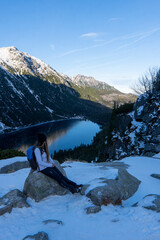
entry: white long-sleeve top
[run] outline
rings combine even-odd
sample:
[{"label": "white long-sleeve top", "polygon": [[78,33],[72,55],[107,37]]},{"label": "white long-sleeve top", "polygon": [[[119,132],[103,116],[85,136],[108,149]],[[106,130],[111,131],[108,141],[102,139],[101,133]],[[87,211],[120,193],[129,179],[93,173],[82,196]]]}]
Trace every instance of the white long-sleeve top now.
[{"label": "white long-sleeve top", "polygon": [[39,169],[36,170],[41,171],[44,169],[48,167],[52,167],[52,165],[54,162],[52,158],[50,156],[49,161],[48,163],[47,160],[47,156],[46,152],[43,152],[41,155],[41,152],[39,148],[37,146],[34,151],[35,155],[39,168]]}]

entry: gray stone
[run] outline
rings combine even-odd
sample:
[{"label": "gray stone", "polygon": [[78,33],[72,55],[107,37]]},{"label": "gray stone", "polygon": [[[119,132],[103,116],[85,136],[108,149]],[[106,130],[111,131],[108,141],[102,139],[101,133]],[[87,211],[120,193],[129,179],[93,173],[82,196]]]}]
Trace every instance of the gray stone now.
[{"label": "gray stone", "polygon": [[63,225],[63,222],[60,220],[56,220],[50,219],[48,220],[44,220],[43,222],[45,225],[49,223],[55,223],[59,225]]},{"label": "gray stone", "polygon": [[118,178],[113,180],[114,179],[107,179],[100,182],[105,184],[106,185],[97,187],[91,190],[87,193],[87,197],[91,199],[94,204],[99,206],[103,205],[114,204],[121,204],[121,200],[125,200],[131,197],[137,190],[139,186],[140,182],[139,180],[130,174],[125,170],[121,169],[119,169],[118,172]]},{"label": "gray stone", "polygon": [[160,174],[151,174],[151,176],[155,178],[160,180]]},{"label": "gray stone", "polygon": [[86,208],[86,213],[89,214],[93,214],[98,212],[102,209],[101,208],[100,206],[91,206]]},{"label": "gray stone", "polygon": [[11,205],[7,205],[1,208],[1,205],[0,208],[0,216],[8,212],[9,214],[12,210],[13,206],[10,204]]},{"label": "gray stone", "polygon": [[47,233],[43,232],[38,232],[37,234],[33,235],[28,235],[24,238],[22,239],[25,240],[32,240],[30,239],[37,240],[49,240],[48,235]]},{"label": "gray stone", "polygon": [[6,212],[10,213],[12,210],[12,208],[16,208],[29,207],[29,205],[26,201],[26,197],[20,190],[16,189],[13,190],[6,194],[1,198],[0,199],[0,215],[2,215],[6,213]]},{"label": "gray stone", "polygon": [[0,168],[0,174],[2,174],[11,173],[24,168],[29,168],[29,164],[28,161],[22,161],[24,162],[19,161],[17,162],[15,162],[9,165],[3,166],[5,167]]},{"label": "gray stone", "polygon": [[[158,212],[160,212],[160,195],[155,194],[152,194],[145,196],[142,200],[137,203],[136,206],[139,205],[137,206],[141,206],[147,209],[152,210]],[[148,201],[150,197],[151,199],[152,197],[152,201]],[[147,199],[147,205],[145,202]]]},{"label": "gray stone", "polygon": [[[58,182],[51,178],[43,174],[43,173],[31,170],[30,173],[25,182],[23,192],[29,197],[33,199],[38,202],[50,195],[64,195],[68,193],[69,191],[65,188],[61,187],[58,183]],[[55,161],[55,164],[58,169],[66,176],[64,169],[61,167],[58,161]]]},{"label": "gray stone", "polygon": [[139,185],[142,182],[135,177],[130,174],[125,170],[121,169],[119,169],[118,174],[117,184],[118,188],[121,193],[121,199],[124,200],[125,200],[131,197],[138,189]]}]

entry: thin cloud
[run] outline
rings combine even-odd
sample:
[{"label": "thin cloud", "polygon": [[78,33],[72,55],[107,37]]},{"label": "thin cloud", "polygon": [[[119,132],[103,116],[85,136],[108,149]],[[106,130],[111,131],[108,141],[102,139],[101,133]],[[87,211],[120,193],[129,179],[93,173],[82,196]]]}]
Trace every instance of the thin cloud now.
[{"label": "thin cloud", "polygon": [[50,48],[53,50],[55,50],[55,45],[54,44],[50,44]]},{"label": "thin cloud", "polygon": [[160,28],[155,28],[157,29],[154,29],[150,31],[143,33],[138,36],[140,37],[135,40],[127,44],[125,44],[121,46],[116,49],[117,50],[124,49],[122,48],[128,47],[146,38],[159,31],[160,31]]},{"label": "thin cloud", "polygon": [[121,19],[119,18],[111,18],[107,21],[110,22],[117,21]]},{"label": "thin cloud", "polygon": [[61,56],[64,56],[69,55],[76,52],[79,52],[95,48],[100,47],[102,47],[110,44],[121,40],[125,40],[134,39],[134,41],[131,41],[131,42],[121,46],[120,47],[115,50],[117,50],[127,47],[136,43],[146,38],[159,31],[160,31],[160,28],[154,28],[156,29],[152,29],[151,31],[139,33],[133,33],[121,36],[111,39],[107,41],[101,42],[103,43],[93,45],[88,47],[75,49],[69,51],[62,54]]},{"label": "thin cloud", "polygon": [[81,38],[93,38],[99,36],[99,33],[91,32],[92,33],[88,33],[80,35]]}]

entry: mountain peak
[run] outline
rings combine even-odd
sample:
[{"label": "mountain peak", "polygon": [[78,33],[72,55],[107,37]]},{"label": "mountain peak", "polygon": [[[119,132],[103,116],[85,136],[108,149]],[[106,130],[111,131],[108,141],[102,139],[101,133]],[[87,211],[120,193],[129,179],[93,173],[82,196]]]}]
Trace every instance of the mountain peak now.
[{"label": "mountain peak", "polygon": [[8,47],[4,47],[0,48],[0,65],[4,67],[7,70],[15,74],[25,75],[27,74],[37,76],[42,76],[43,74],[43,77],[48,76],[54,76],[61,80],[62,78],[58,73],[47,64],[41,60],[37,58],[32,56],[27,53],[19,51],[15,46],[10,46]]},{"label": "mountain peak", "polygon": [[1,47],[0,49],[0,53],[5,52],[16,51],[20,51],[14,46],[10,46],[6,47]]},{"label": "mountain peak", "polygon": [[11,47],[5,47],[10,50],[20,51],[14,46],[9,46]]}]

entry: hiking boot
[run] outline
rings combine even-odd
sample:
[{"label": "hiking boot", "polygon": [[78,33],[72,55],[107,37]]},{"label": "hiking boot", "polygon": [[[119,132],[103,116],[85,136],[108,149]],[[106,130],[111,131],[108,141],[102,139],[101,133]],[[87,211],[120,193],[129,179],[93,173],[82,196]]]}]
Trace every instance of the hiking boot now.
[{"label": "hiking boot", "polygon": [[78,189],[73,187],[73,188],[70,189],[70,190],[72,194],[77,193],[78,193]]},{"label": "hiking boot", "polygon": [[82,188],[83,186],[83,184],[79,184],[81,185],[77,185],[77,188]]}]

